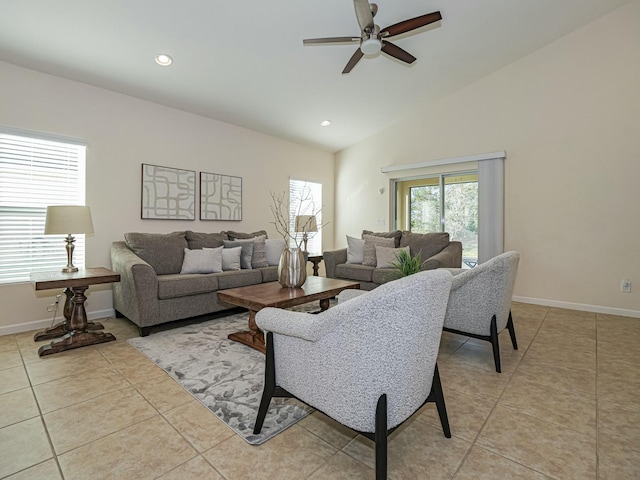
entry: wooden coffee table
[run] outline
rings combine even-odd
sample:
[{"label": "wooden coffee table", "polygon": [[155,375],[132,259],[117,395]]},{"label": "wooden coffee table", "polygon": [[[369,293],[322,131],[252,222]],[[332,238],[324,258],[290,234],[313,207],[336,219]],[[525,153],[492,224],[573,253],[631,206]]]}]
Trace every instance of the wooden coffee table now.
[{"label": "wooden coffee table", "polygon": [[321,312],[329,308],[329,299],[335,296],[345,289],[359,289],[360,283],[323,277],[309,276],[301,288],[284,288],[277,282],[271,282],[224,290],[217,292],[217,296],[219,301],[249,309],[249,331],[236,332],[229,335],[228,339],[240,342],[264,353],[266,349],[263,332],[257,326],[255,320],[256,313],[264,307],[288,308],[317,300],[319,300]]}]

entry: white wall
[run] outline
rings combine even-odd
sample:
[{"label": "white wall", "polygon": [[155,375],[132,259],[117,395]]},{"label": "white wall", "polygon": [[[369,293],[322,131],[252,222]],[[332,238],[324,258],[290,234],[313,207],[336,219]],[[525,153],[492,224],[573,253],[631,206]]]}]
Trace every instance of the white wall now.
[{"label": "white wall", "polygon": [[[271,191],[279,192],[288,191],[289,177],[323,183],[323,218],[331,222],[324,228],[323,245],[328,248],[333,246],[334,155],[227,124],[119,94],[0,62],[0,125],[82,139],[87,142],[87,204],[91,207],[96,235],[87,237],[87,266],[110,266],[109,248],[112,241],[122,240],[124,232],[133,231],[165,233],[180,230],[215,232],[223,230],[250,231],[265,228],[271,237],[276,237],[269,208]],[[243,177],[243,218],[242,222],[140,220],[141,163],[237,176]],[[40,327],[43,320],[52,319],[45,306],[52,302],[57,291],[35,292],[30,283],[0,286],[0,335]],[[95,286],[88,290],[87,313],[93,318],[112,313],[110,286]]]},{"label": "white wall", "polygon": [[[519,300],[640,317],[640,143],[640,1],[636,1],[619,9],[437,103],[429,105],[402,122],[339,153],[336,164],[336,247],[346,246],[345,235],[358,235],[362,229],[388,229],[390,201],[388,190],[389,175],[380,174],[380,167],[505,150],[505,248],[522,252],[515,294]],[[633,281],[632,293],[620,293],[620,281],[627,277]],[[380,228],[376,221],[386,217],[387,226]],[[385,195],[378,194],[378,187],[385,187]]]}]

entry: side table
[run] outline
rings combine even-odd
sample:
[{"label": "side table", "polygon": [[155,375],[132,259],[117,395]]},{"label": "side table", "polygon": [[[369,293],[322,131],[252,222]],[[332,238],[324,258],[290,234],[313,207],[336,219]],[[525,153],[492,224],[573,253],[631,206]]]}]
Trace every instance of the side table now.
[{"label": "side table", "polygon": [[30,277],[36,291],[60,288],[65,288],[66,299],[64,309],[64,321],[54,326],[37,333],[33,336],[35,341],[63,336],[47,345],[41,346],[38,351],[39,356],[48,355],[75,348],[117,340],[111,333],[98,332],[104,327],[99,322],[88,322],[84,304],[86,300],[85,291],[92,285],[116,282],[120,282],[120,275],[108,269],[101,267],[80,269],[76,272],[66,273],[60,271],[48,272],[33,272]]},{"label": "side table", "polygon": [[308,257],[308,261],[310,261],[313,265],[313,275],[318,277],[319,273],[319,265],[323,258],[322,254],[309,254]]}]

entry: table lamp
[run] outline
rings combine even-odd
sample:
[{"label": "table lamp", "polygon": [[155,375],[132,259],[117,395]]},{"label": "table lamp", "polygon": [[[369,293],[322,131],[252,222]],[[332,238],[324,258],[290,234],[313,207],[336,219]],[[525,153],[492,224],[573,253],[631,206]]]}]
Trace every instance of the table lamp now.
[{"label": "table lamp", "polygon": [[44,234],[67,234],[66,240],[67,266],[62,269],[63,273],[77,272],[78,268],[73,265],[72,261],[75,239],[71,234],[89,234],[94,233],[91,214],[90,210],[88,206],[67,205],[63,206],[47,206],[45,229]]},{"label": "table lamp", "polygon": [[295,217],[295,233],[303,233],[304,252],[307,252],[308,233],[313,233],[317,232],[317,223],[315,215],[299,215]]}]

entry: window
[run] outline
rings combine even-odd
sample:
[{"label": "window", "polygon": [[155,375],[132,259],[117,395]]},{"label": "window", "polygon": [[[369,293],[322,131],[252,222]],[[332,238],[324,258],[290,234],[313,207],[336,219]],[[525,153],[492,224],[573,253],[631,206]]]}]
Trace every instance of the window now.
[{"label": "window", "polygon": [[[0,129],[0,283],[13,283],[29,281],[30,272],[60,269],[67,263],[64,235],[44,235],[46,209],[47,205],[83,205],[85,200],[85,145],[65,143],[48,138],[26,136]],[[85,235],[75,235],[74,264],[84,266],[85,250]]]},{"label": "window", "polygon": [[[322,252],[322,184],[298,180],[290,179],[289,191],[290,225],[290,230],[297,241],[302,245],[303,233],[295,233],[295,218],[300,215],[316,215],[317,233],[308,233],[307,252],[321,254]],[[295,246],[292,241],[290,246]]]},{"label": "window", "polygon": [[442,175],[433,177],[397,182],[398,228],[418,233],[439,232],[448,232],[452,240],[461,241],[463,245],[463,262],[469,266],[475,266],[478,260],[478,176],[476,172]]}]

